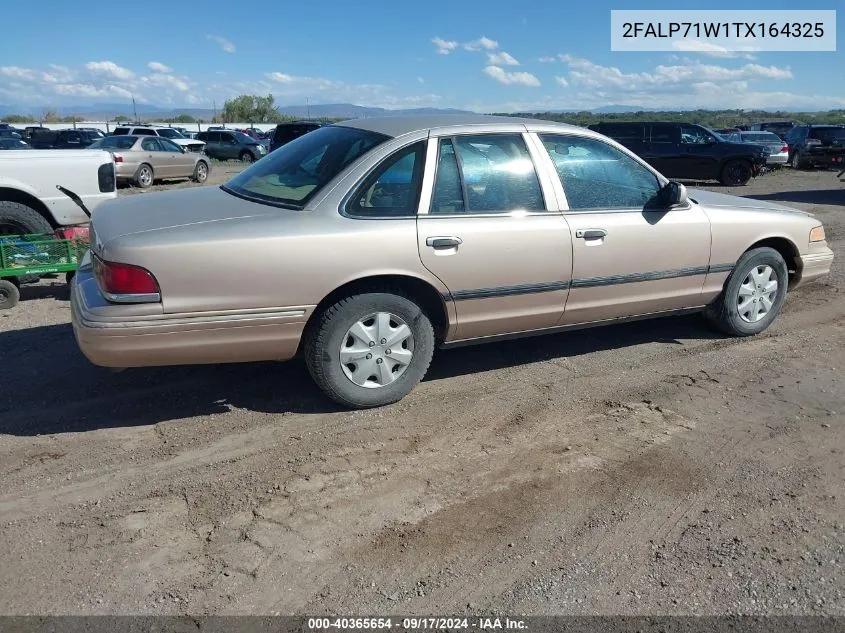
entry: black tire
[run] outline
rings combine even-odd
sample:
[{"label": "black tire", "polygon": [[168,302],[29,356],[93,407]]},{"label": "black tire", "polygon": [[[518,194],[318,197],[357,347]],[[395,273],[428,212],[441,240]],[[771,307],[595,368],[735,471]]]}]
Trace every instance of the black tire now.
[{"label": "black tire", "polygon": [[153,169],[151,165],[145,163],[140,165],[134,176],[133,180],[136,185],[141,188],[148,188],[154,184],[155,177]]},{"label": "black tire", "polygon": [[[743,254],[726,282],[722,293],[708,308],[705,314],[712,325],[722,332],[734,336],[750,336],[758,334],[768,328],[777,316],[786,298],[788,281],[788,271],[786,263],[780,253],[771,248],[763,247],[750,250]],[[739,294],[740,288],[753,269],[764,266],[769,266],[776,276],[778,285],[772,305],[768,312],[756,322],[749,322],[739,314]]]},{"label": "black tire", "polygon": [[200,184],[206,183],[208,176],[208,165],[205,161],[200,160],[196,164],[194,173],[191,179]]},{"label": "black tire", "polygon": [[254,155],[249,151],[243,151],[239,157],[241,161],[247,164],[251,164],[255,159]]},{"label": "black tire", "polygon": [[[368,408],[386,405],[400,400],[410,392],[424,376],[432,359],[435,343],[434,331],[430,319],[418,305],[406,297],[395,294],[375,292],[350,296],[339,301],[325,310],[307,334],[304,349],[305,362],[312,377],[320,389],[330,398],[341,405],[352,408]],[[379,312],[385,312],[400,318],[410,328],[413,339],[413,353],[405,371],[390,384],[372,388],[360,386],[347,376],[340,361],[340,350],[349,329],[358,321]]]},{"label": "black tire", "polygon": [[68,286],[70,286],[76,274],[76,271],[68,271],[65,276],[65,281]]},{"label": "black tire", "polygon": [[751,164],[745,160],[729,160],[723,167],[720,176],[720,182],[725,186],[741,186],[747,184],[753,175]]},{"label": "black tire", "polygon": [[20,295],[19,291],[16,285],[7,279],[0,279],[0,310],[9,309],[17,305]]},{"label": "black tire", "polygon": [[22,203],[10,201],[0,201],[0,235],[37,234],[53,233],[53,228],[47,220],[34,209]]}]

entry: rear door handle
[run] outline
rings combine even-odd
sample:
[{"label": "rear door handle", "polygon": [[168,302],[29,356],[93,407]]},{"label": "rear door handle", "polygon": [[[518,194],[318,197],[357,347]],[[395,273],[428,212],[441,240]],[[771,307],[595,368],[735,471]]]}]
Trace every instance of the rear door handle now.
[{"label": "rear door handle", "polygon": [[462,239],[455,236],[432,236],[426,238],[426,245],[435,249],[454,248],[462,244]]},{"label": "rear door handle", "polygon": [[583,230],[576,230],[575,238],[592,239],[599,239],[604,237],[607,235],[607,231],[603,229],[585,229]]}]

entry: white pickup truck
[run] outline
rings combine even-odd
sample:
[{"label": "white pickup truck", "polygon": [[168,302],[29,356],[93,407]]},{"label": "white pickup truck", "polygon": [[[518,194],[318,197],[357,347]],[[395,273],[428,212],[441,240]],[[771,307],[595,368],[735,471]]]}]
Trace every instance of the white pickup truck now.
[{"label": "white pickup truck", "polygon": [[90,212],[102,202],[117,197],[114,161],[110,153],[96,150],[0,150],[0,234],[52,233],[58,228],[90,222]]}]

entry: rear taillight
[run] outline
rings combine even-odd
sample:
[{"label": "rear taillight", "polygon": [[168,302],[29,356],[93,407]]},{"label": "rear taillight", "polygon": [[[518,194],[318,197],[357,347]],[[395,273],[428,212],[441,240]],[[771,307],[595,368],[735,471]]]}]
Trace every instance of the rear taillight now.
[{"label": "rear taillight", "polygon": [[114,153],[113,156],[114,163],[123,163],[124,161],[124,157],[120,154]]},{"label": "rear taillight", "polygon": [[101,164],[98,170],[98,179],[99,191],[103,193],[108,193],[116,190],[116,185],[115,168],[113,162]]},{"label": "rear taillight", "polygon": [[160,291],[157,281],[149,271],[141,267],[128,264],[104,261],[95,254],[92,258],[95,276],[101,289],[109,300],[117,302],[128,303],[152,302],[160,300]]},{"label": "rear taillight", "polygon": [[71,240],[87,240],[89,237],[89,227],[86,225],[81,225],[77,226],[61,227],[55,230],[55,234],[58,239]]},{"label": "rear taillight", "polygon": [[780,152],[783,153],[788,153],[789,149],[789,148],[788,144],[784,144],[781,149]]}]

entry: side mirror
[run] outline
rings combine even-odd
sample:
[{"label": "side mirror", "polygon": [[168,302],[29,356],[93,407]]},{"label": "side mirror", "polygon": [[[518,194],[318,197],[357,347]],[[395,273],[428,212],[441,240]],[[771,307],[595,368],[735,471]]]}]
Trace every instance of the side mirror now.
[{"label": "side mirror", "polygon": [[673,181],[669,181],[660,191],[660,199],[665,208],[678,207],[684,207],[688,205],[689,201],[686,188],[683,184]]}]

